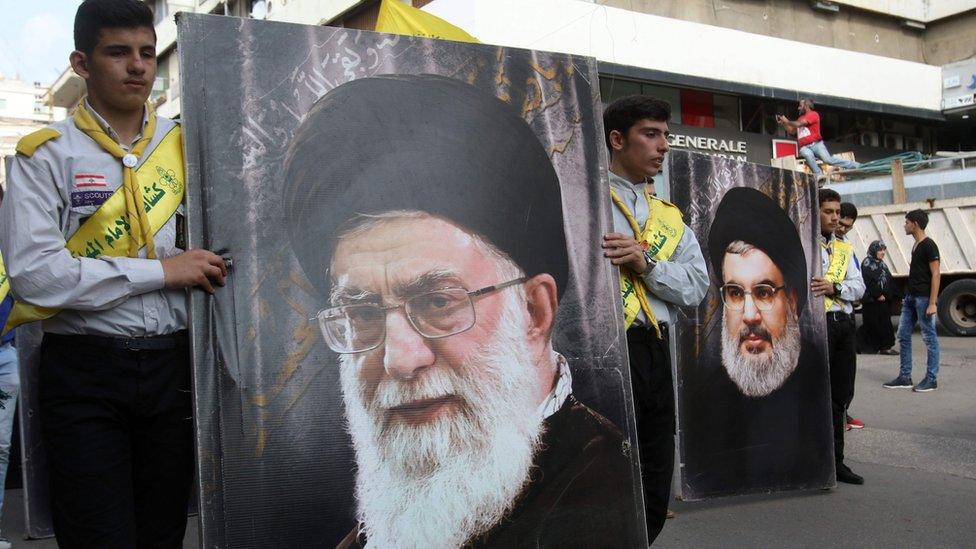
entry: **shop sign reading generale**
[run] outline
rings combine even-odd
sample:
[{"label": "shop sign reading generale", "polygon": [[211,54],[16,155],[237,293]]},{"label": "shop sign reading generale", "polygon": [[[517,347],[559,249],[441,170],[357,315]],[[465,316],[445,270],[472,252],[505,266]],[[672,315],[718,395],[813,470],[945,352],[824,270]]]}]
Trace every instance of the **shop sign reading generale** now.
[{"label": "shop sign reading generale", "polygon": [[710,155],[735,159],[744,161],[748,160],[747,156],[748,152],[746,140],[724,139],[711,137],[695,136],[677,133],[671,133],[669,137],[669,145],[674,148],[691,149]]},{"label": "shop sign reading generale", "polygon": [[752,133],[719,128],[706,128],[680,124],[670,124],[669,144],[672,148],[688,150],[705,154],[738,160],[765,164],[769,164],[772,150],[771,137]]}]

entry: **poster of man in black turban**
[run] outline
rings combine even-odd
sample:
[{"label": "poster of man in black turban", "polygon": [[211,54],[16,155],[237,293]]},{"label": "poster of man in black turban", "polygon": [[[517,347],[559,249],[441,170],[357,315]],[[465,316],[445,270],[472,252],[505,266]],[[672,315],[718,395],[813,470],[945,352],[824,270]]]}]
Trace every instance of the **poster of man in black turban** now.
[{"label": "poster of man in black turban", "polygon": [[671,198],[688,216],[686,220],[704,246],[712,284],[707,297],[698,308],[684,310],[678,323],[677,352],[677,394],[680,470],[679,495],[688,500],[750,493],[830,487],[834,477],[824,310],[822,302],[810,295],[809,282],[820,270],[816,185],[811,180],[788,171],[692,153],[673,152],[668,170]]},{"label": "poster of man in black turban", "polygon": [[190,244],[219,250],[232,261],[232,280],[212,298],[192,298],[202,525],[205,546],[253,547],[639,547],[646,542],[633,430],[633,414],[613,272],[588,243],[599,242],[609,214],[595,63],[587,58],[340,29],[190,15],[179,20],[188,178],[197,184],[189,196]]}]

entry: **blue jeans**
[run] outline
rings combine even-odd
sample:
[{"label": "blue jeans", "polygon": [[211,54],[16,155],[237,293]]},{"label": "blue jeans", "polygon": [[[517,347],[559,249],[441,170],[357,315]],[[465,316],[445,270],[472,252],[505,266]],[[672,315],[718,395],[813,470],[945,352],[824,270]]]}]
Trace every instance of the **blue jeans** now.
[{"label": "blue jeans", "polygon": [[904,297],[898,332],[898,338],[900,345],[900,376],[910,378],[912,370],[912,333],[916,323],[920,324],[922,337],[927,350],[927,379],[936,380],[939,368],[940,350],[935,325],[935,315],[926,316],[925,312],[929,302],[929,298],[908,294]]},{"label": "blue jeans", "polygon": [[0,400],[3,407],[0,411],[0,511],[2,511],[4,487],[9,461],[13,423],[20,386],[17,350],[8,342],[0,347]]},{"label": "blue jeans", "polygon": [[830,155],[822,140],[804,146],[799,149],[800,154],[805,159],[807,164],[816,176],[822,175],[822,171],[816,162],[815,157],[827,164],[839,167],[843,169],[857,169],[861,164],[851,161]]}]

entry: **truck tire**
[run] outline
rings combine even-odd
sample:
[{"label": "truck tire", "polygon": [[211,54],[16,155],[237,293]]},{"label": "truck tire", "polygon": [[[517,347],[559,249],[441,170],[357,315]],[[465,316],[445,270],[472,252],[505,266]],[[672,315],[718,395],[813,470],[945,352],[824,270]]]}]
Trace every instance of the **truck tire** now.
[{"label": "truck tire", "polygon": [[940,322],[947,331],[957,336],[976,336],[976,279],[962,279],[949,284],[940,294],[938,300],[938,314]]}]

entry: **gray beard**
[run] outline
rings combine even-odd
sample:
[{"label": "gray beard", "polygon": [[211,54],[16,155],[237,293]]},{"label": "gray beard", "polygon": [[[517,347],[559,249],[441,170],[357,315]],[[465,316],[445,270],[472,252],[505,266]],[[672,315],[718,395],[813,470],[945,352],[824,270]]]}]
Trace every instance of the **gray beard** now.
[{"label": "gray beard", "polygon": [[[348,354],[341,357],[341,377],[349,429],[355,447],[358,469],[356,492],[358,507],[357,513],[370,547],[435,548],[458,547],[497,524],[507,514],[529,478],[529,472],[543,429],[534,396],[537,382],[524,338],[524,319],[518,315],[518,298],[513,295],[500,320],[496,337],[456,369],[436,365],[410,381],[383,379],[371,403],[364,403],[364,390],[356,376],[357,368]],[[429,398],[453,393],[463,400],[457,413],[420,426],[387,421],[385,410],[396,404],[422,397]],[[468,377],[473,371],[481,371],[481,382]]]},{"label": "gray beard", "polygon": [[771,341],[772,353],[758,355],[740,352],[740,334],[729,334],[726,322],[722,320],[722,362],[729,376],[743,395],[756,398],[767,396],[781,387],[797,366],[801,348],[801,336],[796,315],[791,313],[788,316],[786,329],[780,337]]}]

